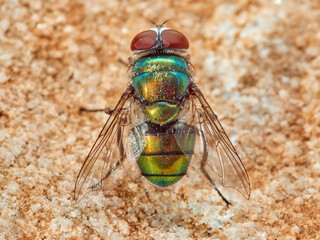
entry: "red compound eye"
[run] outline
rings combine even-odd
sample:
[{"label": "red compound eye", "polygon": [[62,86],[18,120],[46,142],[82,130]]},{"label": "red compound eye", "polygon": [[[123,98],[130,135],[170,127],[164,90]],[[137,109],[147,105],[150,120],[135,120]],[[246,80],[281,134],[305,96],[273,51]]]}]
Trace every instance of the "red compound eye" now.
[{"label": "red compound eye", "polygon": [[163,43],[167,48],[174,49],[188,49],[189,47],[189,43],[187,39],[184,34],[175,30],[169,29],[167,30],[163,30],[161,34],[163,42]]},{"label": "red compound eye", "polygon": [[144,50],[149,49],[153,47],[156,41],[157,34],[155,31],[151,30],[146,30],[148,31],[144,31],[136,35],[133,39],[131,43],[131,49],[132,51],[137,50]]}]

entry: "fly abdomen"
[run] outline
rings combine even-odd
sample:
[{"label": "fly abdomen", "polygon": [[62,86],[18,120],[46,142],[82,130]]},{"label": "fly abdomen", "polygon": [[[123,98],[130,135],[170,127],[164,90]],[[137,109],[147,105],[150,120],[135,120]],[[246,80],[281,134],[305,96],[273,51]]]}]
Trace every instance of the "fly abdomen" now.
[{"label": "fly abdomen", "polygon": [[148,180],[156,185],[163,187],[172,185],[182,178],[186,173],[190,161],[193,154],[195,139],[195,132],[194,127],[182,122],[177,122],[174,126],[164,131],[158,130],[153,128],[149,125],[144,137],[145,139],[146,145],[137,160],[138,165],[142,173]]}]

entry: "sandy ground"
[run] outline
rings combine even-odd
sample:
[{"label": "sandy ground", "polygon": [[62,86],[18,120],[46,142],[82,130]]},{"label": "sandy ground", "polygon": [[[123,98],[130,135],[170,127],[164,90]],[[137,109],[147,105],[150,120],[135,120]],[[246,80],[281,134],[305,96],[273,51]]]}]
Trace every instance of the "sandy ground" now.
[{"label": "sandy ground", "polygon": [[[1,0],[0,6],[0,239],[320,239],[320,70],[320,2],[316,0],[300,0],[179,1],[53,0],[49,1],[25,0]],[[104,113],[79,113],[79,107],[98,108],[115,105],[128,83],[126,68],[118,59],[126,60],[131,54],[129,46],[132,38],[139,32],[152,27],[148,19],[159,23],[171,18],[167,26],[181,31],[189,38],[191,61],[196,70],[195,80],[204,93],[241,155],[251,181],[252,192],[250,200],[244,204],[227,207],[203,177],[193,173],[173,187],[163,190],[126,178],[107,191],[98,193],[77,204],[73,200],[74,181],[90,148],[107,118]]]}]

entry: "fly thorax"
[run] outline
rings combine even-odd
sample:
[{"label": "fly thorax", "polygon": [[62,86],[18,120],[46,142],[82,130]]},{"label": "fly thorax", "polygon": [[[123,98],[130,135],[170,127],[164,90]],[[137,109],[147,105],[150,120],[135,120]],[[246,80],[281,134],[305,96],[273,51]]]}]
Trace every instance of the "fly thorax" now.
[{"label": "fly thorax", "polygon": [[144,106],[144,112],[147,118],[148,118],[153,122],[162,125],[170,122],[178,116],[179,112],[180,98],[186,93],[190,76],[187,60],[181,56],[169,55],[162,55],[158,56],[151,56],[138,59],[135,63],[133,69],[133,85],[138,96]]}]

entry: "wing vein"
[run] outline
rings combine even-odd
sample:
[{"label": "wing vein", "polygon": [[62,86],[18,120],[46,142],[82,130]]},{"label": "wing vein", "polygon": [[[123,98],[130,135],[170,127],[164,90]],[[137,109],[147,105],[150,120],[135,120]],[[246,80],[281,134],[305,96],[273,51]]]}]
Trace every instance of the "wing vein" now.
[{"label": "wing vein", "polygon": [[124,116],[124,110],[123,106],[132,95],[133,91],[132,90],[132,86],[129,86],[125,92],[122,95],[117,105],[112,113],[109,117],[101,131],[98,137],[90,151],[79,173],[75,184],[74,197],[77,202],[77,198],[78,199],[84,184],[85,184],[89,175],[93,168],[96,164],[97,160],[101,154],[101,153],[105,146],[106,154],[101,167],[100,180],[102,179],[103,173],[108,166],[110,166],[110,157],[107,156],[112,154],[110,154],[110,148],[113,143],[117,133],[122,124],[121,124],[123,120]]},{"label": "wing vein", "polygon": [[212,171],[209,176],[211,178],[217,180],[223,187],[231,187],[239,191],[244,197],[249,198],[250,194],[250,184],[248,176],[242,162],[233,145],[224,130],[216,115],[212,110],[201,92],[194,83],[191,87],[193,92],[191,92],[196,98],[201,105],[200,112],[198,115],[198,121],[202,129],[204,135],[207,135],[208,151],[213,148],[216,154],[216,157],[211,155],[203,165],[206,166]]}]

